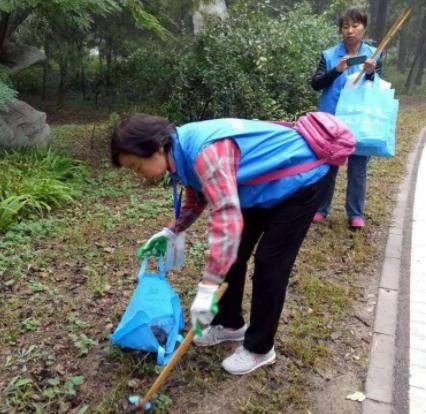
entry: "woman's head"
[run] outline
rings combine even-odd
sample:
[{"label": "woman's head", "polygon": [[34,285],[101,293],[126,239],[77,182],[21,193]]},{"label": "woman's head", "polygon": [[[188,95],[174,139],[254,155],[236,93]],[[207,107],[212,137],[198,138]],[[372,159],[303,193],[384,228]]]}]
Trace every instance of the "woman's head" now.
[{"label": "woman's head", "polygon": [[123,166],[132,169],[139,175],[148,178],[157,178],[163,174],[167,167],[167,156],[172,144],[171,136],[174,131],[174,126],[165,118],[143,114],[135,114],[121,121],[111,136],[111,153],[113,165],[118,167]]},{"label": "woman's head", "polygon": [[339,19],[339,31],[342,35],[344,42],[350,45],[353,45],[361,42],[365,34],[367,27],[368,21],[367,14],[363,12],[358,9],[353,8],[345,12]]}]

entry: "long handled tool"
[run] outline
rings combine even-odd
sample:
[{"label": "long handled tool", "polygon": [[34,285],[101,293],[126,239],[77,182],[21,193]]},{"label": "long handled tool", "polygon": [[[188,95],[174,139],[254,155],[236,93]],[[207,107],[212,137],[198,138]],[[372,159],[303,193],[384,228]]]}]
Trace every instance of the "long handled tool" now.
[{"label": "long handled tool", "polygon": [[[150,401],[154,395],[166,380],[173,370],[175,366],[191,345],[192,340],[195,334],[194,328],[191,328],[180,345],[177,349],[175,353],[168,363],[163,369],[151,387],[145,395],[144,398],[139,400],[136,404],[125,411],[125,413],[130,413],[141,412],[146,411],[150,409]],[[219,288],[217,292],[218,299],[219,301],[228,287],[228,283],[223,283]]]},{"label": "long handled tool", "polygon": [[[398,18],[391,27],[371,57],[373,59],[377,57],[386,47],[399,29],[407,18],[408,18],[411,13],[411,10],[407,5],[403,10]],[[365,70],[361,70],[357,77],[354,81],[354,85],[359,81],[363,74]]]}]

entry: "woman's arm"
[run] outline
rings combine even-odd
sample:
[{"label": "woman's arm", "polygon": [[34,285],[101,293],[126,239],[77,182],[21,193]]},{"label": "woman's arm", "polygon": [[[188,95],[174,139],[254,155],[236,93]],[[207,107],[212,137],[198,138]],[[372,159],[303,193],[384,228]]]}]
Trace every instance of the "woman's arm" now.
[{"label": "woman's arm", "polygon": [[179,216],[169,227],[173,232],[178,233],[185,231],[202,213],[208,203],[202,193],[198,192],[190,187],[185,187],[185,194],[184,203],[182,206]]},{"label": "woman's arm", "polygon": [[240,156],[239,149],[231,139],[224,139],[210,144],[198,155],[195,165],[195,170],[203,187],[203,193],[209,205],[208,230],[209,256],[203,276],[203,281],[217,283],[221,282],[236,259],[243,227],[243,220],[240,205],[236,178]]},{"label": "woman's arm", "polygon": [[330,86],[333,82],[341,73],[335,68],[334,68],[327,72],[326,63],[323,55],[322,55],[316,71],[311,80],[311,86],[314,90],[318,91],[326,88]]}]

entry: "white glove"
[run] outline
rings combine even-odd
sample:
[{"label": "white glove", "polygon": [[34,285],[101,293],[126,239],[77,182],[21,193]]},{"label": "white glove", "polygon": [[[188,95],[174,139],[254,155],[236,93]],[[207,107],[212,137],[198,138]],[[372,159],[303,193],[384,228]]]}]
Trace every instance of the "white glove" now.
[{"label": "white glove", "polygon": [[192,325],[195,329],[197,320],[203,325],[209,325],[212,321],[217,311],[217,297],[216,293],[218,289],[219,285],[214,285],[199,283],[197,293],[193,302],[190,308]]},{"label": "white glove", "polygon": [[153,235],[147,242],[147,244],[156,239],[163,236],[167,238],[169,240],[173,242],[176,238],[177,236],[173,231],[166,227],[164,227],[161,231]]}]

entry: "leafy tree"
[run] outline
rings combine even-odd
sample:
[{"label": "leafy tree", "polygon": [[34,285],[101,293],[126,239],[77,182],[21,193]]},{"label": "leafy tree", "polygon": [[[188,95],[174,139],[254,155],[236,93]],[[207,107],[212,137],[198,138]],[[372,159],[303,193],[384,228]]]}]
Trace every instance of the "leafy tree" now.
[{"label": "leafy tree", "polygon": [[[93,26],[95,16],[105,16],[127,10],[133,18],[133,24],[137,27],[153,31],[163,38],[168,33],[155,16],[146,11],[139,0],[76,0],[72,1],[66,0],[0,0],[0,64],[7,59],[5,55],[5,45],[12,32],[30,16],[33,16],[35,21],[43,22],[44,28],[44,34],[39,37],[44,40],[43,45],[46,51],[58,52],[56,58],[59,64],[61,77],[59,89],[59,97],[62,94],[68,69],[69,57],[76,54],[82,56],[83,45],[85,36]],[[0,93],[0,104],[6,105],[7,93]],[[8,91],[4,84],[0,81],[0,91]]]},{"label": "leafy tree", "polygon": [[254,8],[241,4],[233,8],[228,19],[224,21],[212,21],[209,28],[195,37],[192,43],[188,41],[187,46],[179,52],[179,59],[177,63],[177,78],[171,90],[171,98],[167,106],[167,110],[175,120],[184,121],[229,116],[269,119],[274,118],[287,118],[298,112],[315,108],[317,99],[310,88],[309,80],[317,65],[321,50],[336,41],[335,28],[325,16],[314,16],[309,8],[303,7],[281,14],[278,18],[270,17],[258,3]]}]

